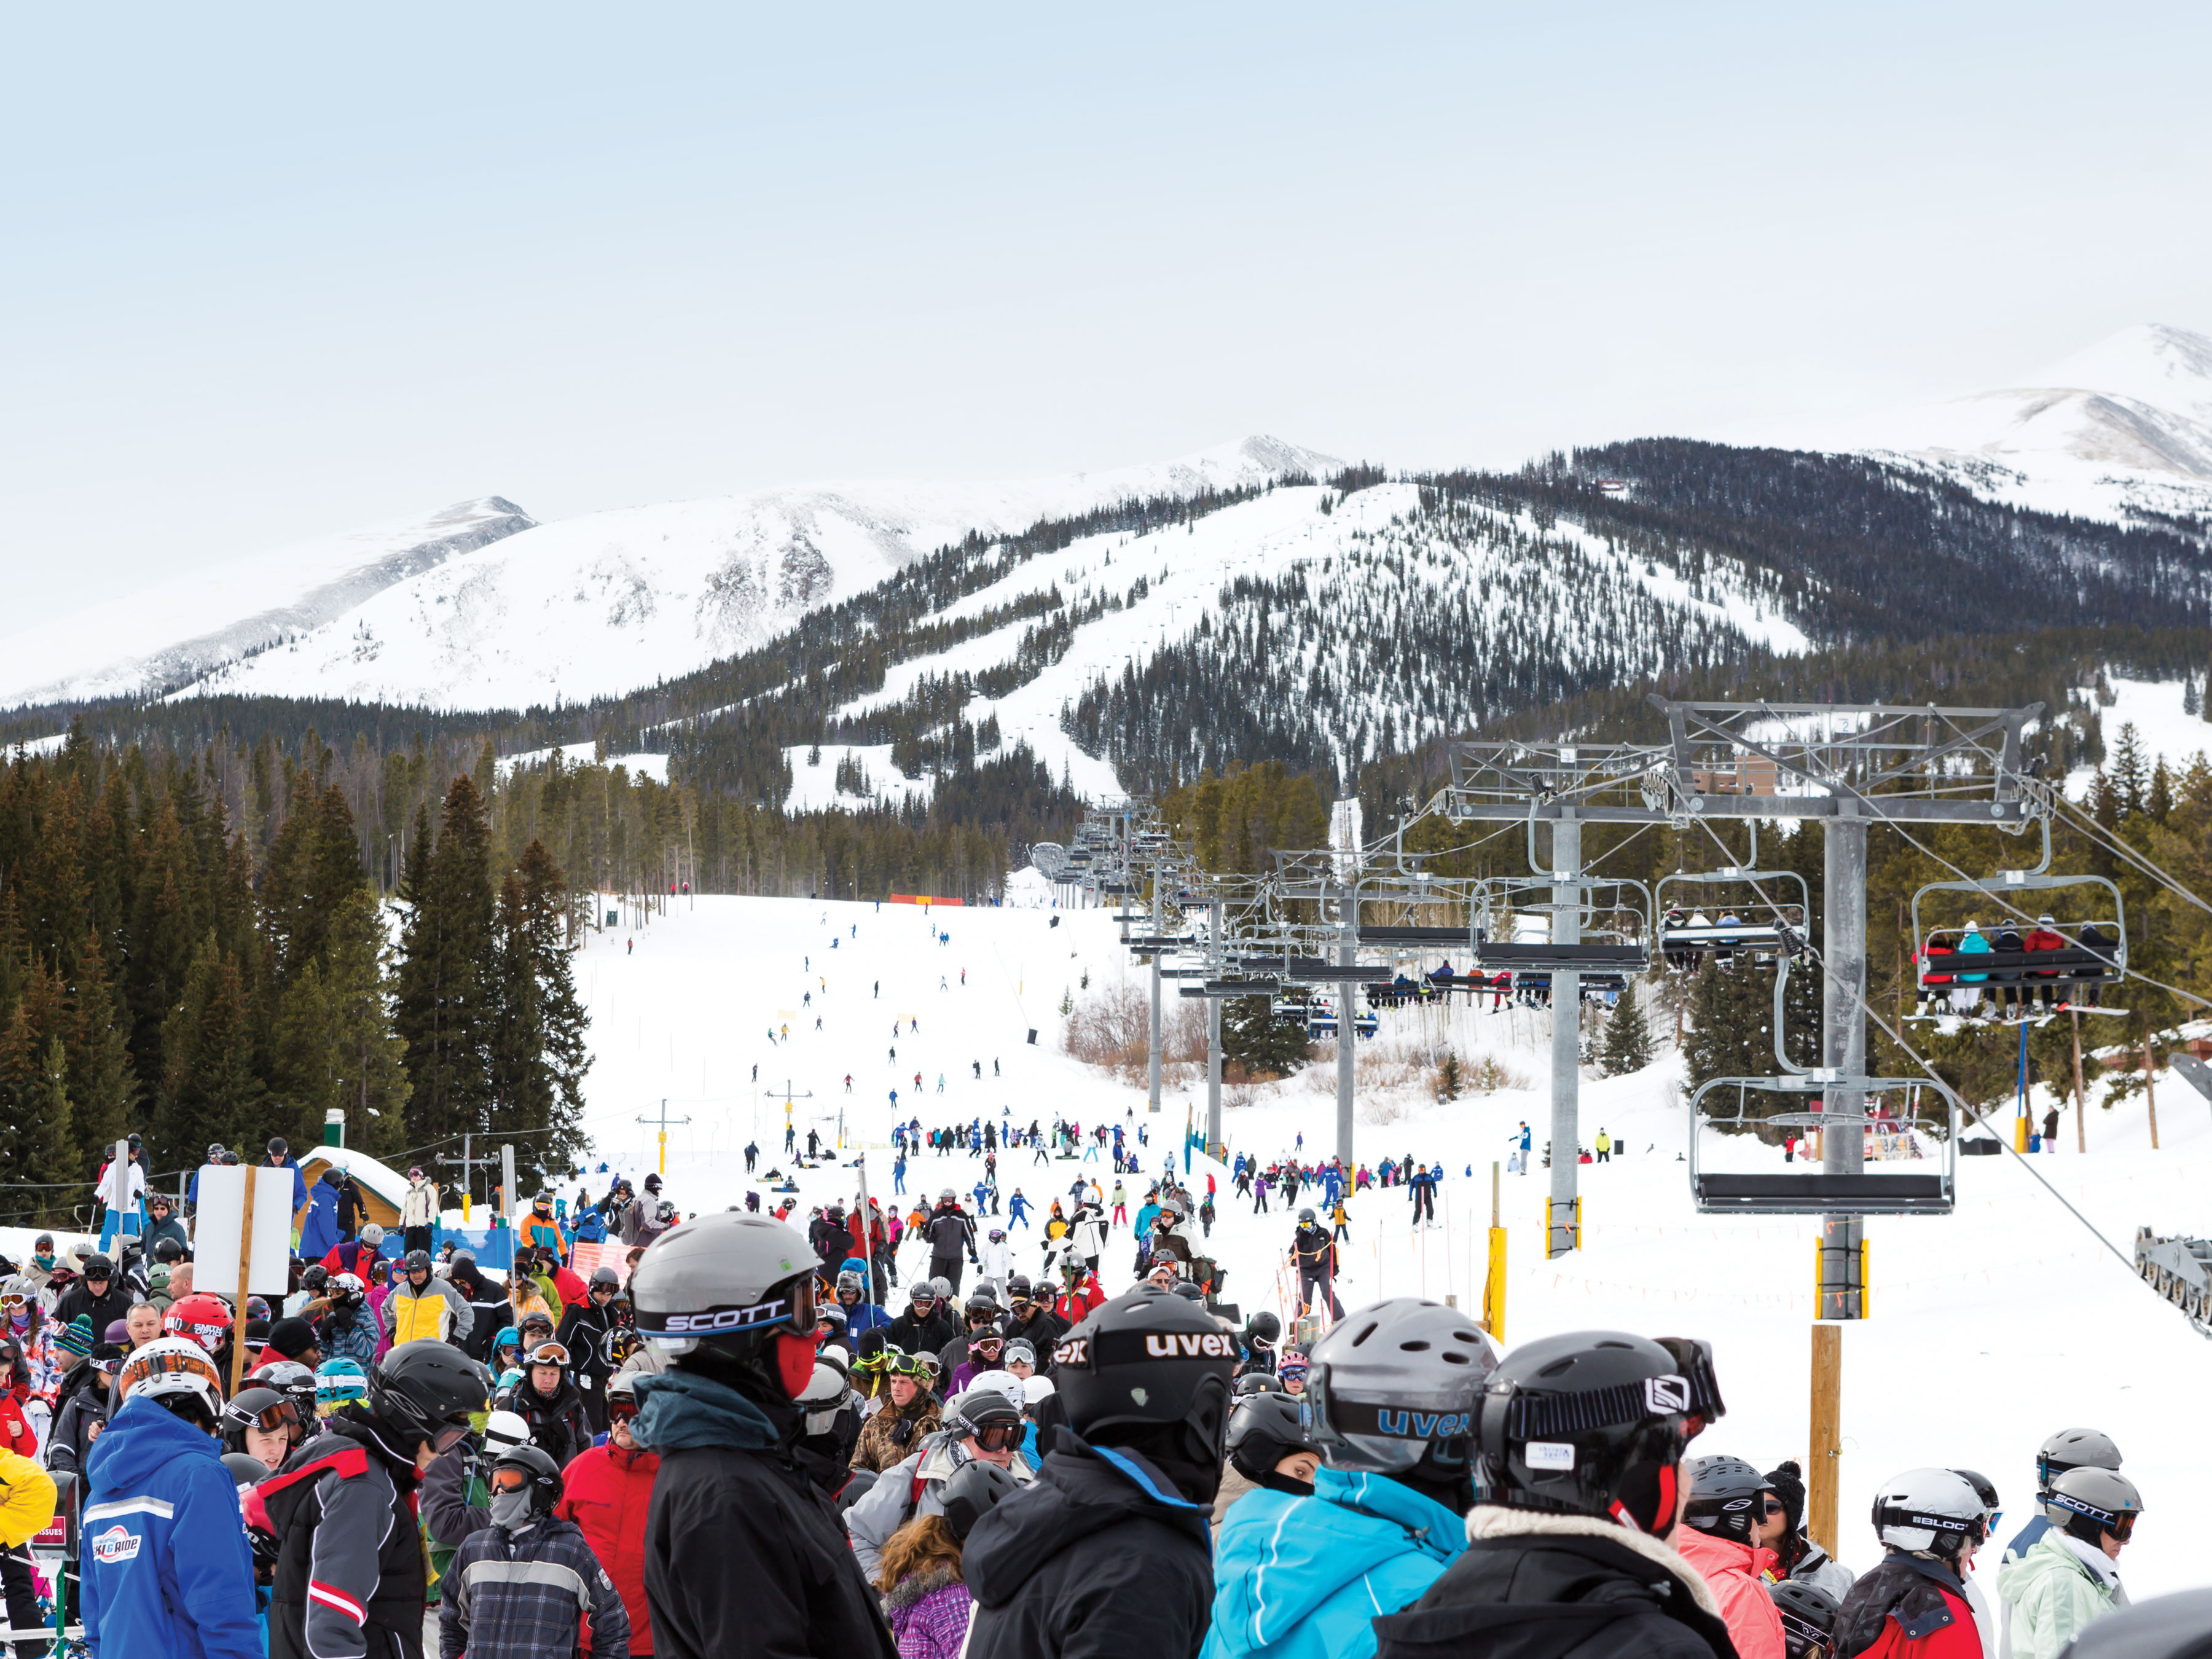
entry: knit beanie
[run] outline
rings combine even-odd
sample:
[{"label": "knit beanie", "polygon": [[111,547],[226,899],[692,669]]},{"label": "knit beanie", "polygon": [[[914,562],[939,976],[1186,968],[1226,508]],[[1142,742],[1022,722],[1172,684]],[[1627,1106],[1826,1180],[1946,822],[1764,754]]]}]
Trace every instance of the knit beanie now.
[{"label": "knit beanie", "polygon": [[1795,1461],[1784,1462],[1765,1477],[1784,1509],[1789,1531],[1794,1534],[1799,1529],[1805,1509],[1807,1492],[1800,1466]]},{"label": "knit beanie", "polygon": [[88,1355],[94,1345],[94,1334],[90,1315],[80,1314],[75,1317],[58,1338],[58,1345],[64,1351],[80,1357]]}]

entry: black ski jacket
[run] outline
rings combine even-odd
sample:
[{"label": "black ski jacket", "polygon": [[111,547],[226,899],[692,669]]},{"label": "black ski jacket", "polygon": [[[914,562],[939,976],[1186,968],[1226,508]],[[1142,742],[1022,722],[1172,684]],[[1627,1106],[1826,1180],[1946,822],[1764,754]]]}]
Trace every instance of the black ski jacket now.
[{"label": "black ski jacket", "polygon": [[578,1389],[564,1376],[555,1396],[550,1401],[539,1395],[526,1378],[492,1401],[496,1407],[514,1412],[529,1425],[532,1441],[561,1468],[592,1444],[592,1431],[583,1397]]},{"label": "black ski jacket", "polygon": [[957,1209],[939,1209],[927,1224],[925,1231],[930,1242],[933,1261],[957,1261],[963,1253],[972,1259],[975,1255],[975,1227],[970,1218]]},{"label": "black ski jacket", "polygon": [[976,1607],[966,1653],[973,1659],[1196,1659],[1207,1633],[1213,1596],[1209,1504],[1189,1502],[1146,1459],[1127,1449],[1093,1448],[1063,1429],[1049,1432],[1049,1449],[1033,1483],[1002,1500],[976,1522],[963,1550],[963,1571]]},{"label": "black ski jacket", "polygon": [[955,1340],[960,1334],[939,1303],[927,1320],[917,1322],[911,1308],[892,1319],[885,1328],[885,1341],[909,1354],[939,1352],[945,1346]]},{"label": "black ski jacket", "polygon": [[[1675,1558],[1672,1566],[1627,1540],[1591,1533],[1556,1529],[1573,1518],[1480,1509],[1493,1535],[1471,1536],[1468,1548],[1410,1609],[1373,1620],[1378,1640],[1376,1659],[1736,1659],[1736,1651],[1721,1618],[1698,1604],[1692,1569]],[[1526,1522],[1529,1529],[1498,1534],[1497,1529]]]},{"label": "black ski jacket", "polygon": [[1042,1304],[1033,1304],[1029,1319],[1017,1322],[1010,1313],[1003,1322],[1006,1341],[1028,1340],[1036,1352],[1036,1371],[1043,1376],[1051,1370],[1054,1346],[1067,1332],[1058,1316]]},{"label": "black ski jacket", "polygon": [[646,1528],[644,1583],[656,1659],[714,1659],[738,1650],[770,1659],[896,1659],[896,1648],[833,1505],[814,1478],[831,1472],[793,1443],[804,1420],[786,1407],[781,1425],[763,1408],[727,1387],[680,1368],[637,1379],[637,1434],[660,1458]]},{"label": "black ski jacket", "polygon": [[251,1490],[246,1504],[248,1526],[271,1535],[278,1546],[268,1626],[271,1659],[422,1659],[427,1573],[416,1516],[416,1476],[412,1460],[386,1443],[378,1421],[352,1406],[328,1419],[325,1430],[295,1451],[281,1470]]}]

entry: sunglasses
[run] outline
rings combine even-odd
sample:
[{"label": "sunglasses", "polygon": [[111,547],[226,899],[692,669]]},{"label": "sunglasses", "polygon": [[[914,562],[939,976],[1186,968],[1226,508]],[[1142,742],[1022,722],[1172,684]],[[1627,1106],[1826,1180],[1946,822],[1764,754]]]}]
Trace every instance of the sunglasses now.
[{"label": "sunglasses", "polygon": [[1786,1508],[1778,1499],[1770,1497],[1765,1501],[1763,1513],[1769,1517],[1786,1514]]},{"label": "sunglasses", "polygon": [[1024,1435],[1020,1425],[996,1424],[976,1429],[972,1437],[978,1447],[984,1450],[994,1452],[1006,1450],[1019,1443]]}]

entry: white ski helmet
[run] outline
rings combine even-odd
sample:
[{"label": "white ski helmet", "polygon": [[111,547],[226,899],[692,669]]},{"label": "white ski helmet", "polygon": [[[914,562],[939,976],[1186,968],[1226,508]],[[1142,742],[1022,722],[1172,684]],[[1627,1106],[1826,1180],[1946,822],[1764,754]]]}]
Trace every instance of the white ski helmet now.
[{"label": "white ski helmet", "polygon": [[1905,1471],[1878,1486],[1872,1508],[1872,1522],[1883,1544],[1909,1553],[1930,1553],[1954,1560],[1962,1545],[1984,1540],[1985,1509],[1978,1493],[1966,1479],[1948,1469],[1923,1468]]},{"label": "white ski helmet", "polygon": [[185,1395],[197,1399],[206,1409],[210,1425],[218,1419],[223,1405],[220,1375],[205,1349],[191,1339],[165,1336],[135,1350],[119,1367],[114,1382],[118,1401],[135,1393],[154,1399]]}]

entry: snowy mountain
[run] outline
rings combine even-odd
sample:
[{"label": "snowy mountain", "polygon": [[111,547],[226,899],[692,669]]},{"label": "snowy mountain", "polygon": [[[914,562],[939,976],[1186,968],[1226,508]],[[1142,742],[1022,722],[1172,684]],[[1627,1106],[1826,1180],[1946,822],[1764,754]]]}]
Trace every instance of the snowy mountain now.
[{"label": "snowy mountain", "polygon": [[1962,482],[1983,495],[2043,510],[2111,519],[2212,514],[2212,338],[2175,328],[2142,324],[2025,376],[2011,386],[1803,431],[1778,431],[1761,435],[1783,447],[1878,454],[1918,462]]},{"label": "snowy mountain", "polygon": [[282,644],[334,626],[378,595],[460,556],[529,530],[535,522],[513,502],[490,495],[452,506],[422,519],[325,538],[226,562],[0,638],[0,707],[167,694],[229,665],[246,663]]},{"label": "snowy mountain", "polygon": [[[106,611],[88,612],[68,641],[47,641],[40,668],[0,682],[0,697],[15,703],[140,690],[334,698],[456,708],[526,708],[629,692],[766,641],[805,611],[852,595],[944,544],[1017,532],[1038,520],[1132,498],[1201,494],[1337,470],[1341,462],[1271,438],[1255,437],[1174,461],[1018,483],[875,483],[798,488],[616,510],[536,526],[518,512],[501,533],[336,593],[308,611],[297,606],[179,644],[152,641],[98,674],[81,666],[103,656]],[[270,556],[253,568],[282,568],[288,556]],[[229,583],[234,617],[248,603]],[[159,614],[134,599],[131,614]]]}]

